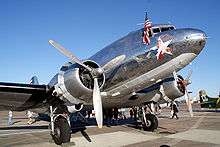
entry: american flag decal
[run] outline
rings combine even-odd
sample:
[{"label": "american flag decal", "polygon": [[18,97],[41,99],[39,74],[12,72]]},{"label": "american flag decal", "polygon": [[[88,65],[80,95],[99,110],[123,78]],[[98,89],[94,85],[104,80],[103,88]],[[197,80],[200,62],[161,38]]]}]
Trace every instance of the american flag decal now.
[{"label": "american flag decal", "polygon": [[149,45],[150,43],[150,41],[149,32],[152,26],[152,24],[149,20],[147,16],[147,13],[146,13],[144,25],[143,39],[143,43]]}]

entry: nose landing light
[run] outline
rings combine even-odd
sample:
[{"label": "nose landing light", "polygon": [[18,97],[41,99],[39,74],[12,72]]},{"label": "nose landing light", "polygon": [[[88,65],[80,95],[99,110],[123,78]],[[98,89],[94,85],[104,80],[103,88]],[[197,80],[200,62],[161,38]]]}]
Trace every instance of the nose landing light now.
[{"label": "nose landing light", "polygon": [[206,33],[194,33],[192,34],[191,34],[187,36],[186,37],[187,40],[205,40],[207,38],[205,34]]}]

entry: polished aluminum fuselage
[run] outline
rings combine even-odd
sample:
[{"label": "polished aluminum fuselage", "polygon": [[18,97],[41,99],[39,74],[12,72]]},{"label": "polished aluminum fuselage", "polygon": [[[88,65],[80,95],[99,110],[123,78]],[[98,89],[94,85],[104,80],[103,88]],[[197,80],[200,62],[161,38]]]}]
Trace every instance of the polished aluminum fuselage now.
[{"label": "polished aluminum fuselage", "polygon": [[[190,63],[200,52],[205,47],[206,37],[204,32],[200,30],[187,28],[183,29],[174,29],[175,27],[167,31],[163,31],[168,29],[160,29],[162,32],[155,32],[150,39],[150,45],[143,44],[142,39],[143,28],[130,33],[124,37],[114,42],[97,53],[83,63],[87,62],[94,66],[93,68],[103,67],[104,73],[99,77],[98,82],[100,83],[103,108],[120,107],[126,107],[142,105],[144,102],[165,100],[164,95],[169,96],[170,99],[174,99],[183,94],[179,90],[175,79],[172,74],[174,71],[178,71]],[[50,105],[59,104],[64,104],[72,110],[82,104],[91,108],[92,108],[92,89],[91,78],[83,77],[81,70],[84,69],[78,64],[68,62],[70,63],[64,65],[56,75],[52,79],[48,85],[36,85],[13,83],[0,83],[1,90],[0,93],[0,110],[10,110],[21,111],[30,109],[38,113],[42,113],[47,112]],[[158,53],[161,53],[161,48],[157,46],[160,39],[166,44],[165,49],[169,49],[169,54],[164,51],[164,58],[158,58]],[[164,27],[171,28],[170,25],[156,25],[152,27],[162,28]],[[161,86],[165,88],[164,93],[160,91]],[[84,80],[91,80],[88,82],[83,84]]]},{"label": "polished aluminum fuselage", "polygon": [[[192,61],[200,52],[203,48],[205,44],[205,34],[201,30],[195,29],[186,28],[184,29],[178,29],[162,32],[155,34],[151,37],[151,41],[150,45],[145,45],[142,41],[142,37],[143,29],[138,30],[130,33],[124,37],[114,42],[97,53],[88,59],[97,62],[101,67],[110,62],[116,58],[123,55],[125,58],[110,69],[105,73],[105,82],[104,86],[101,90],[102,94],[103,107],[128,107],[134,105],[139,105],[144,102],[149,101],[153,99],[159,100],[158,93],[158,89],[153,90],[136,100],[129,100],[130,97],[136,92],[150,86],[155,84],[159,81],[164,79],[170,76],[174,71],[178,71],[184,67]],[[171,37],[172,41],[169,45],[170,48],[172,48],[172,55],[164,54],[164,60],[157,60],[156,55],[157,49],[156,49],[158,37],[163,35],[167,35]],[[87,94],[80,97],[79,99],[88,105],[92,104],[92,96]],[[55,77],[50,83],[56,84]],[[66,89],[71,92],[71,89]],[[67,70],[72,70],[71,68]]]}]

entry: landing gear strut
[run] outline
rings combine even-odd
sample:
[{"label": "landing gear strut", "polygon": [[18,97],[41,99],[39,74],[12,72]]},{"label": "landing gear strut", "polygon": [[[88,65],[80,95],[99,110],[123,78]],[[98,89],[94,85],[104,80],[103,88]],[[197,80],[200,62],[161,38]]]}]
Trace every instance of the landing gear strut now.
[{"label": "landing gear strut", "polygon": [[51,135],[54,141],[57,145],[62,145],[60,144],[70,142],[71,133],[71,129],[70,125],[69,118],[68,114],[64,113],[65,114],[59,114],[55,113],[57,110],[57,108],[56,108],[53,110],[52,106],[50,106],[50,110],[51,116],[50,114],[51,120],[51,125],[50,123],[51,131]]},{"label": "landing gear strut", "polygon": [[142,124],[143,130],[148,131],[153,131],[158,128],[158,120],[155,114],[148,112],[147,114],[145,111],[145,107],[142,107],[143,116],[142,120]]}]

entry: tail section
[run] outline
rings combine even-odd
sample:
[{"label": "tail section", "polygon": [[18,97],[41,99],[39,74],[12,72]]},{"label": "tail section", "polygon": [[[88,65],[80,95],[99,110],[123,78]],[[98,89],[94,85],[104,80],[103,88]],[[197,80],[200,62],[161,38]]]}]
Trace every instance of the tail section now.
[{"label": "tail section", "polygon": [[208,97],[205,90],[200,90],[199,93],[200,103],[203,103],[204,101],[208,101]]},{"label": "tail section", "polygon": [[38,78],[35,76],[33,76],[30,81],[29,84],[35,85],[39,85]]},{"label": "tail section", "polygon": [[220,98],[218,97],[212,98],[214,97],[209,97],[205,91],[206,90],[202,90],[200,91],[199,92],[201,106],[201,108],[213,108],[217,109],[215,108],[220,108]]}]

